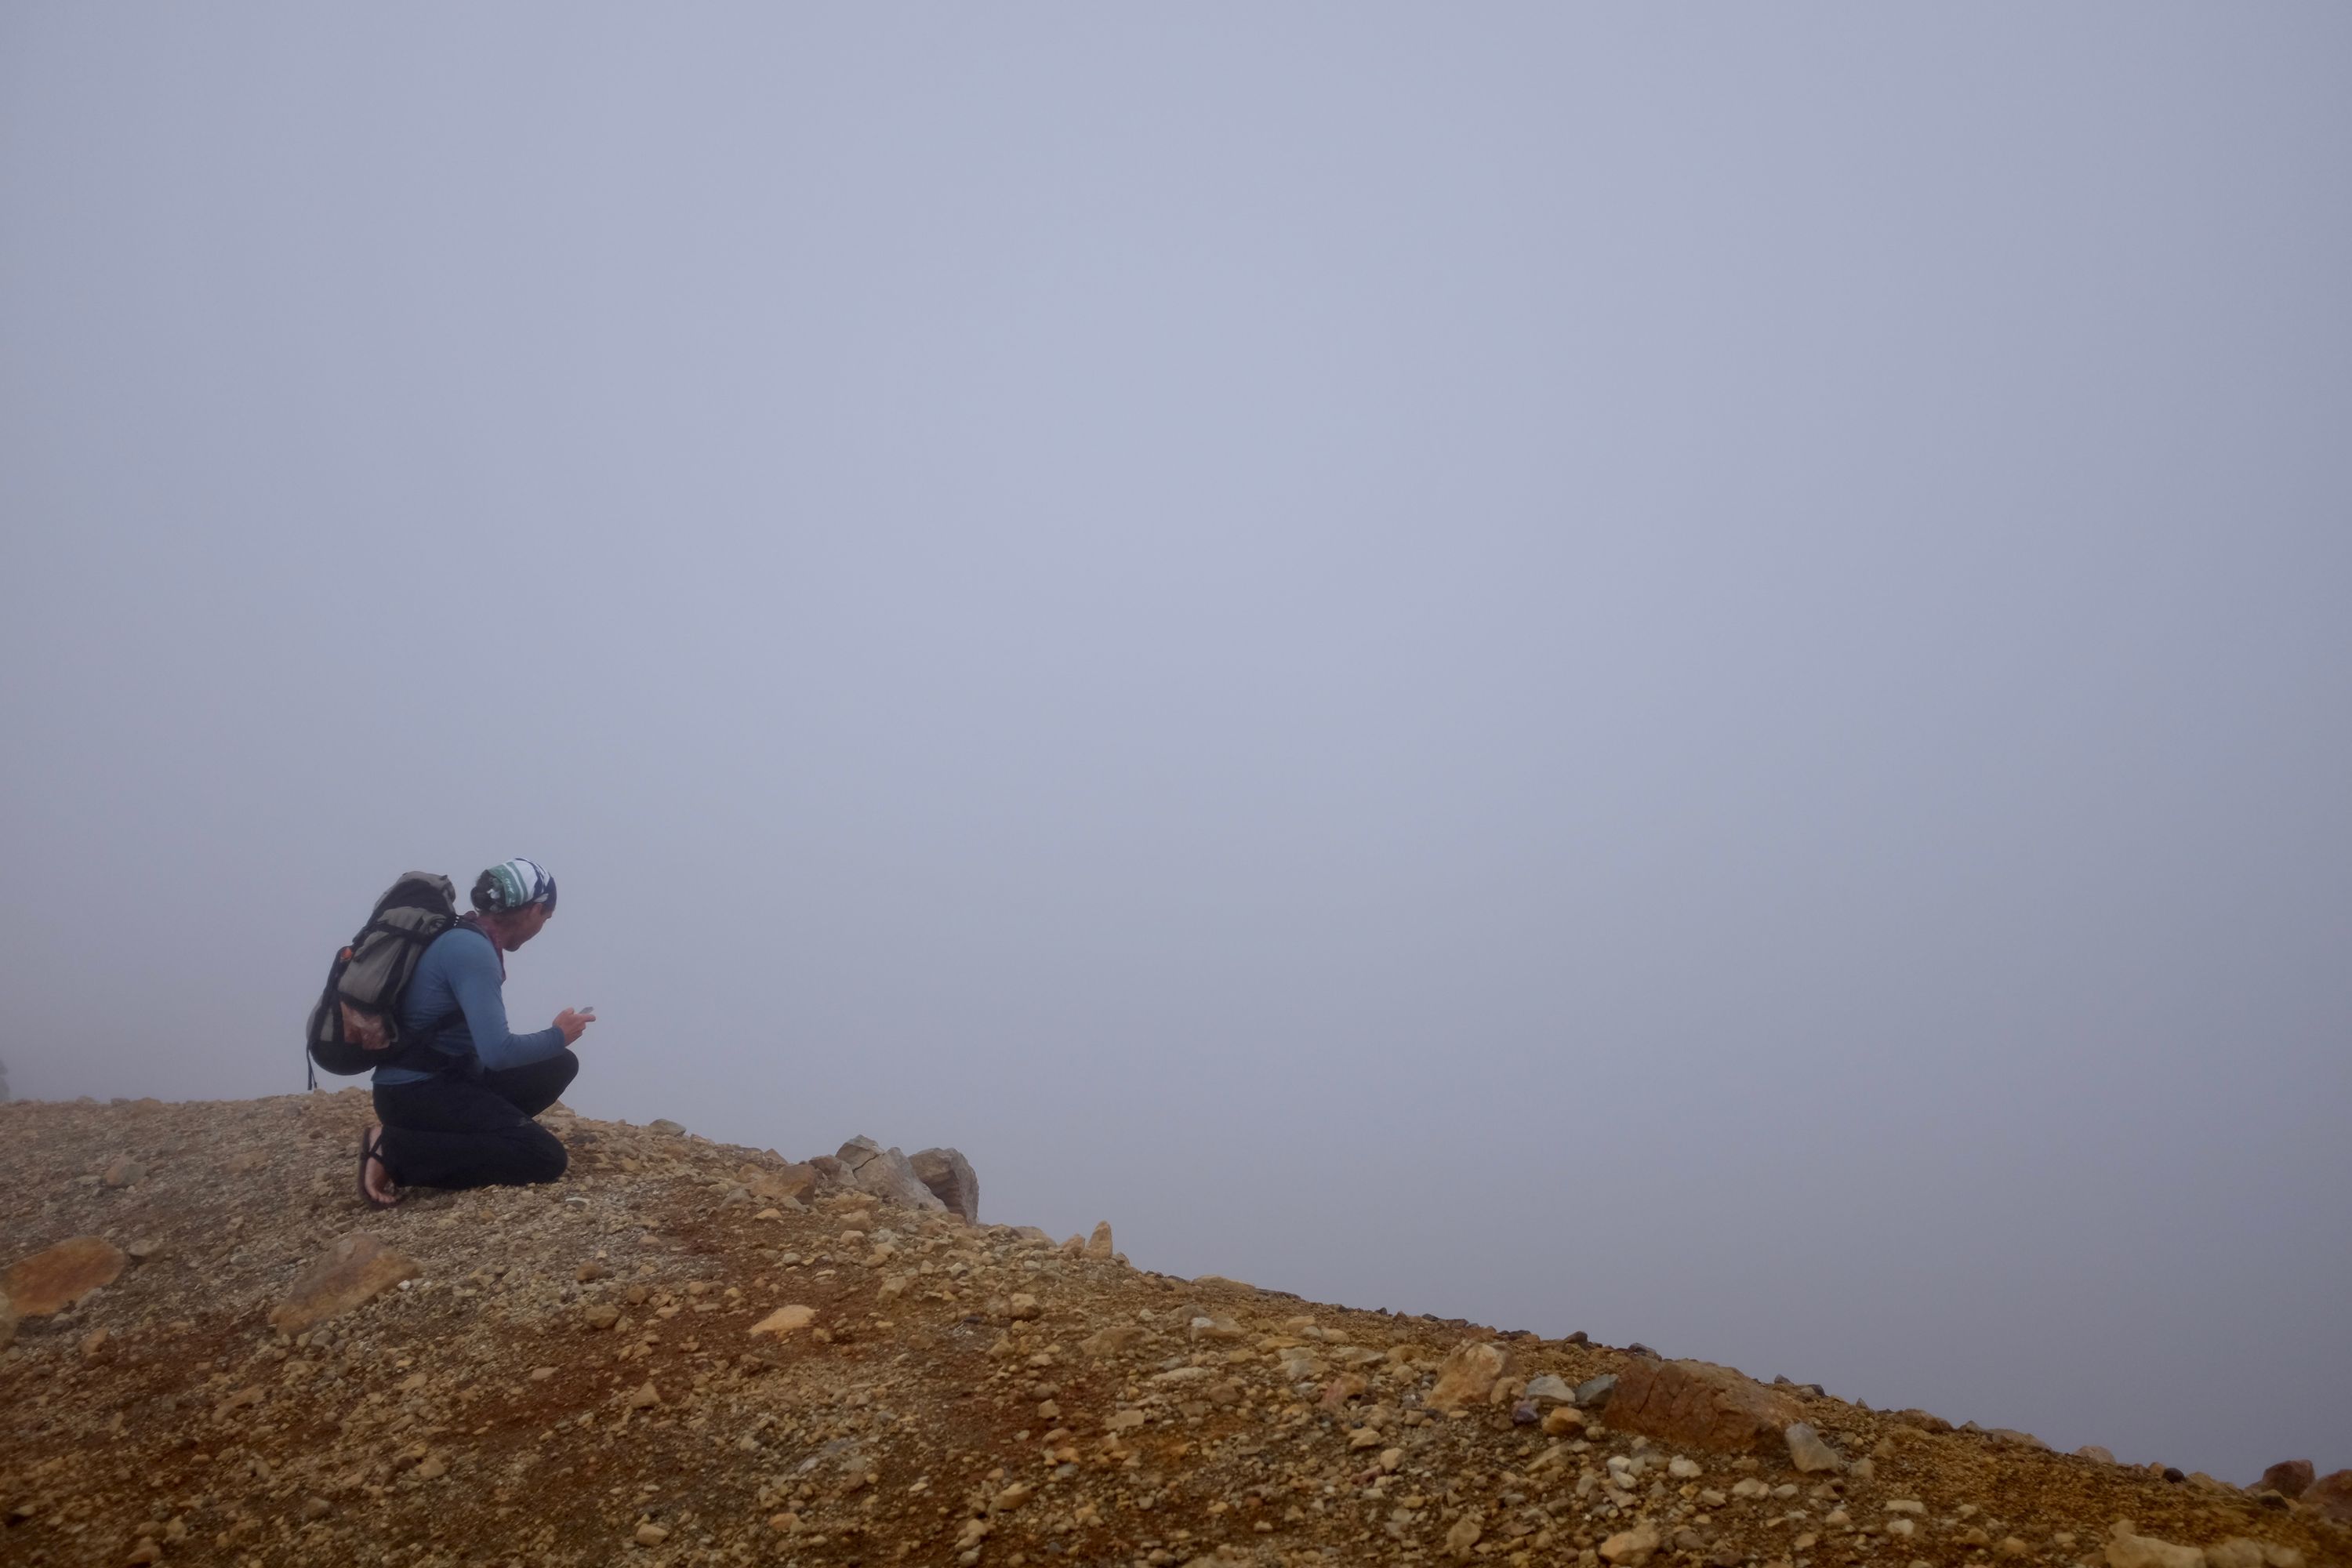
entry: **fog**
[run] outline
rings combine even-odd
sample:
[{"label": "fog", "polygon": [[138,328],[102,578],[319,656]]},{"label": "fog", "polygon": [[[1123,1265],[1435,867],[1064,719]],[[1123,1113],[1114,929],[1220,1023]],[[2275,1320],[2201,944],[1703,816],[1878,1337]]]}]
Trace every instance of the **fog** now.
[{"label": "fog", "polygon": [[1107,1216],[1138,1266],[1696,1356],[2243,1481],[2282,1457],[2352,1466],[2352,13],[2339,6],[1791,7],[123,7],[16,4],[0,13],[0,1047],[17,1096],[239,1097],[300,1090],[299,1025],[332,956],[394,874],[535,858],[560,880],[560,914],[510,967],[518,1026],[593,1005],[574,1106],[808,1156],[857,1133],[971,1156],[987,1219],[1069,1233]]}]

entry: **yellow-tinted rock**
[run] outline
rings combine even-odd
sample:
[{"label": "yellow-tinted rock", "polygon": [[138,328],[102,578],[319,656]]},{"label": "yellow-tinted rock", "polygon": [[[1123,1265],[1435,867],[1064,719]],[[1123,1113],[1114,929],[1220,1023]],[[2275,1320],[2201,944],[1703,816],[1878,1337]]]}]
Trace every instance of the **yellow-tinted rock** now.
[{"label": "yellow-tinted rock", "polygon": [[815,1316],[814,1310],[809,1306],[793,1304],[781,1307],[752,1326],[749,1331],[751,1336],[772,1335],[781,1339],[809,1325]]},{"label": "yellow-tinted rock", "polygon": [[129,1261],[126,1253],[100,1237],[85,1236],[68,1239],[19,1261],[0,1279],[0,1292],[7,1295],[18,1315],[27,1317],[47,1316],[76,1303],[91,1291],[114,1282]]},{"label": "yellow-tinted rock", "polygon": [[1802,1419],[1802,1411],[1790,1400],[1727,1368],[1697,1361],[1654,1362],[1636,1355],[1621,1372],[1608,1407],[1608,1425],[1687,1447],[1730,1452],[1780,1443],[1783,1431]]},{"label": "yellow-tinted rock", "polygon": [[284,1332],[298,1333],[362,1304],[393,1286],[419,1274],[418,1265],[369,1233],[360,1232],[340,1238],[309,1266],[269,1315],[271,1324]]},{"label": "yellow-tinted rock", "polygon": [[1470,1342],[1457,1346],[1441,1365],[1436,1384],[1426,1402],[1430,1408],[1446,1412],[1484,1403],[1508,1364],[1508,1355],[1501,1345],[1489,1342]]},{"label": "yellow-tinted rock", "polygon": [[1647,1525],[1612,1535],[1599,1548],[1600,1554],[1605,1561],[1621,1568],[1638,1568],[1648,1561],[1660,1546],[1661,1539],[1656,1530]]}]

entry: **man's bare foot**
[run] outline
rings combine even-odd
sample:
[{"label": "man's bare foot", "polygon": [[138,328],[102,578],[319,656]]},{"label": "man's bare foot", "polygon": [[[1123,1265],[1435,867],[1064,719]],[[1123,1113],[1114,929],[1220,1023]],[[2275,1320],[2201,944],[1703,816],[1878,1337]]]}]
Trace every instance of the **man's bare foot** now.
[{"label": "man's bare foot", "polygon": [[398,1202],[398,1191],[381,1155],[382,1125],[374,1124],[367,1130],[364,1145],[368,1152],[362,1179],[362,1192],[369,1202],[378,1207],[387,1207]]}]

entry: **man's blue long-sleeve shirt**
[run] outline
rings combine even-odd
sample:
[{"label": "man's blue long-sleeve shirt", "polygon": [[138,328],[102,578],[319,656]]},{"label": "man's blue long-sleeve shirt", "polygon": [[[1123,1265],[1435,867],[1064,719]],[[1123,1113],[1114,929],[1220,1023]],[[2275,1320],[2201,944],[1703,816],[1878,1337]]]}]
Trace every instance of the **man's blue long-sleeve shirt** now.
[{"label": "man's blue long-sleeve shirt", "polygon": [[[554,1056],[566,1043],[556,1027],[522,1035],[510,1033],[502,995],[503,973],[499,956],[487,935],[472,926],[456,926],[429,944],[401,1002],[400,1022],[404,1034],[427,1028],[441,1019],[449,1019],[433,1042],[435,1050],[449,1058],[443,1070],[456,1068],[469,1076],[526,1065]],[[390,1085],[425,1081],[436,1074],[412,1068],[387,1066],[374,1069],[373,1083]]]}]

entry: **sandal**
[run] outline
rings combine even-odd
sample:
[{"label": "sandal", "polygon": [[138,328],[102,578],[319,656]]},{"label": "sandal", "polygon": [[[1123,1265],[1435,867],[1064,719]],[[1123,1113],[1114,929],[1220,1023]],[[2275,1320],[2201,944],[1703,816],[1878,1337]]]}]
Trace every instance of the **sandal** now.
[{"label": "sandal", "polygon": [[[357,1179],[358,1194],[364,1205],[377,1210],[388,1209],[396,1205],[397,1198],[380,1199],[369,1190],[366,1178],[370,1161],[381,1159],[384,1131],[378,1127],[372,1135],[364,1129],[361,1142]],[[388,1163],[385,1169],[389,1177]]]}]

